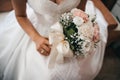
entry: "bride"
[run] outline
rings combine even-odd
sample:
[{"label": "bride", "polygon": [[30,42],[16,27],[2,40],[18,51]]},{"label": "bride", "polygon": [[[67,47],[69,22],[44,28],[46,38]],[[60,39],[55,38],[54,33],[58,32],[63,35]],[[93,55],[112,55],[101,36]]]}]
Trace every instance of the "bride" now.
[{"label": "bride", "polygon": [[49,44],[48,35],[50,28],[50,26],[54,24],[58,19],[58,18],[62,13],[67,12],[76,7],[80,4],[80,0],[12,0],[14,11],[9,12],[9,14],[3,18],[0,18],[1,22],[0,23],[0,80],[93,80],[100,70],[101,69],[104,53],[106,43],[107,35],[107,24],[102,15],[98,9],[94,7],[92,1],[88,0],[86,6],[86,12],[91,13],[89,12],[95,13],[97,17],[96,22],[97,20],[99,27],[100,25],[100,35],[101,39],[96,51],[86,58],[79,60],[75,58],[68,59],[66,63],[56,65],[53,69],[49,69],[47,64],[51,49],[51,45]]}]

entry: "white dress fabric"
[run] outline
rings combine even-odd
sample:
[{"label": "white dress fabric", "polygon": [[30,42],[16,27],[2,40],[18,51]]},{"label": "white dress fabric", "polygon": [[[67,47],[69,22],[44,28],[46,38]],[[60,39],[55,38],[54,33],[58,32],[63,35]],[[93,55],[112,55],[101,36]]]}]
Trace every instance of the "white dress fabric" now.
[{"label": "white dress fabric", "polygon": [[[48,63],[48,57],[46,57],[37,52],[35,44],[25,32],[21,28],[17,21],[15,17],[14,11],[9,12],[7,15],[3,13],[1,13],[0,18],[0,80],[93,80],[100,70],[102,65],[105,48],[107,37],[107,24],[104,18],[99,10],[95,8],[91,1],[87,1],[86,10],[89,14],[92,10],[97,16],[97,20],[98,24],[100,27],[100,33],[101,41],[100,41],[98,46],[96,49],[96,51],[89,56],[83,59],[70,58],[65,60],[65,63],[61,64],[56,64],[54,68],[49,70],[48,66],[47,61]],[[80,0],[65,0],[60,4],[59,5],[49,0],[28,0],[28,2],[27,13],[30,20],[33,24],[38,32],[42,35],[48,37],[48,34],[50,26],[54,24],[62,13],[69,11],[73,8],[75,8],[80,2]]]}]

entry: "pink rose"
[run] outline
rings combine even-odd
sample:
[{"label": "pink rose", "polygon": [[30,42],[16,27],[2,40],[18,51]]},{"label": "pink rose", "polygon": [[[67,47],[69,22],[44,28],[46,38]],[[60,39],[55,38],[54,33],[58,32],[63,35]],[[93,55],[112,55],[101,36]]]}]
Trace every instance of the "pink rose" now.
[{"label": "pink rose", "polygon": [[76,8],[72,10],[72,12],[74,16],[78,16],[83,18],[84,22],[87,22],[88,20],[88,15],[83,11],[79,9]]},{"label": "pink rose", "polygon": [[94,42],[98,42],[100,39],[99,27],[98,24],[95,23],[94,26],[94,31],[93,40]]}]

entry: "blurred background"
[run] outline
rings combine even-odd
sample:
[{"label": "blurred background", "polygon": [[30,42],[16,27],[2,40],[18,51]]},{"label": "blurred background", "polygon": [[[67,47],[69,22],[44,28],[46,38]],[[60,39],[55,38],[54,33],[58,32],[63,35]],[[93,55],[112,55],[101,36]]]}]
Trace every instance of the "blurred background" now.
[{"label": "blurred background", "polygon": [[120,0],[102,0],[102,1],[107,8],[111,13],[116,20],[118,24],[117,29],[116,27],[113,31],[109,32],[109,37],[108,37],[111,42],[111,43],[107,45],[105,53],[105,57],[104,59],[103,66],[100,72],[96,78],[95,80],[120,80]]}]

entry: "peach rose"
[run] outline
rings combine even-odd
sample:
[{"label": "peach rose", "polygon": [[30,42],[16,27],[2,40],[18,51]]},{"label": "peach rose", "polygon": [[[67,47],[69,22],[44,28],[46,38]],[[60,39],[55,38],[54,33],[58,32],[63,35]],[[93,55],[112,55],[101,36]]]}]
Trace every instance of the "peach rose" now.
[{"label": "peach rose", "polygon": [[76,8],[74,9],[70,12],[74,15],[72,16],[78,16],[83,18],[84,22],[87,22],[88,20],[89,19],[87,14],[83,11],[79,9]]},{"label": "peach rose", "polygon": [[100,39],[99,27],[97,23],[95,23],[94,26],[94,33],[93,40],[94,42],[98,42]]}]

